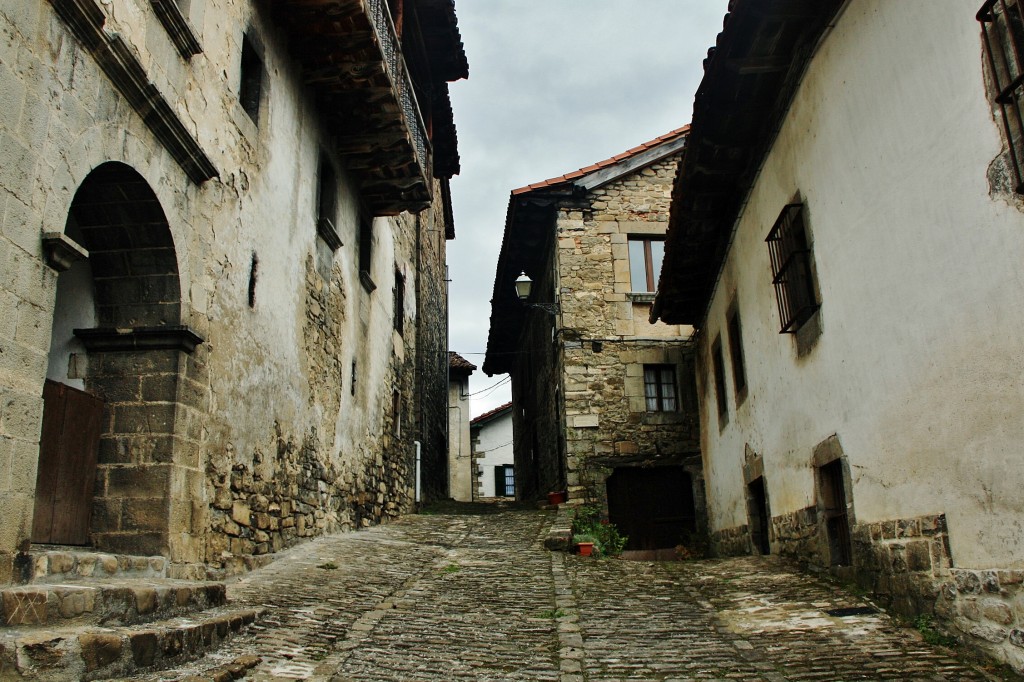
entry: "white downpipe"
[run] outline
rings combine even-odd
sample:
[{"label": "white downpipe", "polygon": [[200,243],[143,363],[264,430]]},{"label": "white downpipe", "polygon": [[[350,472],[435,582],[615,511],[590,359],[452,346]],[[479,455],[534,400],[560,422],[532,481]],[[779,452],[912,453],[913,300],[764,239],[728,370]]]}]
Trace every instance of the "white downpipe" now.
[{"label": "white downpipe", "polygon": [[421,499],[421,442],[417,440],[414,441],[415,449],[415,502],[419,503]]}]

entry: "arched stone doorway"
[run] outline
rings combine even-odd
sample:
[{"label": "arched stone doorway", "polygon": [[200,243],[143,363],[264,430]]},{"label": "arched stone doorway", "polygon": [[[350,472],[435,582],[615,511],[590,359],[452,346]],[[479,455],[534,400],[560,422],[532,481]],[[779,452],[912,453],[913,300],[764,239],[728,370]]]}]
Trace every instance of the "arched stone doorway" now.
[{"label": "arched stone doorway", "polygon": [[[88,251],[88,260],[59,274],[44,409],[33,533],[33,541],[93,545],[103,550],[136,554],[170,554],[170,534],[192,528],[172,528],[174,499],[183,497],[180,470],[188,452],[198,451],[179,427],[183,405],[178,392],[187,364],[183,359],[202,340],[183,325],[177,258],[171,231],[160,203],[146,180],[125,163],[109,162],[96,167],[81,184],[71,204],[64,235]],[[85,495],[70,488],[87,486],[91,477],[93,489]],[[95,423],[84,414],[93,408],[100,411]],[[83,459],[90,447],[95,453],[94,464]]]}]

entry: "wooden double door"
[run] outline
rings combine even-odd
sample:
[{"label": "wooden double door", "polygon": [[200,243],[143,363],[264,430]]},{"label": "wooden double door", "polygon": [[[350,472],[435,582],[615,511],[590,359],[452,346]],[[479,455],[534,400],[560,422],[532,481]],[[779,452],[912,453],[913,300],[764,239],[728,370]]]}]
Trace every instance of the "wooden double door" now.
[{"label": "wooden double door", "polygon": [[104,402],[89,393],[46,379],[43,395],[44,404],[34,510],[32,542],[50,544],[89,545],[90,523]]}]

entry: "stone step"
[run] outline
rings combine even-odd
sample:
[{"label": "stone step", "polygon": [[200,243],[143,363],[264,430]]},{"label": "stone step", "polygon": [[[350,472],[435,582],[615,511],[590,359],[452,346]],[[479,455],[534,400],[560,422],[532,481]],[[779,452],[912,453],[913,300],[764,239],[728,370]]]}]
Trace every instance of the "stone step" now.
[{"label": "stone step", "polygon": [[163,556],[136,556],[105,553],[77,547],[53,546],[33,546],[27,554],[29,560],[26,572],[22,577],[22,581],[28,583],[59,583],[91,578],[167,578],[168,562]]},{"label": "stone step", "polygon": [[176,666],[199,657],[241,632],[263,614],[262,609],[219,607],[191,617],[180,617],[144,624],[114,627],[82,626],[57,628],[49,627],[23,627],[0,630],[0,680],[21,679],[67,681],[108,679]]},{"label": "stone step", "polygon": [[0,627],[39,626],[58,626],[89,623],[104,625],[125,625],[182,615],[224,605],[226,601],[226,590],[223,583],[164,579],[120,580],[83,579],[62,584],[42,583],[0,589]]}]

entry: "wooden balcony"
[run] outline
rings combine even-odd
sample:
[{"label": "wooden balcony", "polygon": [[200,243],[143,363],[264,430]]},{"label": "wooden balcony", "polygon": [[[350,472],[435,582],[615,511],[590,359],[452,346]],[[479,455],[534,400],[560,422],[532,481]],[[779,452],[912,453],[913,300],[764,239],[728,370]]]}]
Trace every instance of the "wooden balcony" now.
[{"label": "wooden balcony", "polygon": [[292,54],[302,63],[304,80],[315,92],[319,107],[332,129],[339,153],[359,184],[361,197],[368,209],[375,215],[394,215],[404,211],[418,212],[430,205],[433,185],[433,150],[407,64],[389,12],[387,0],[275,0],[275,19],[288,30]]}]

